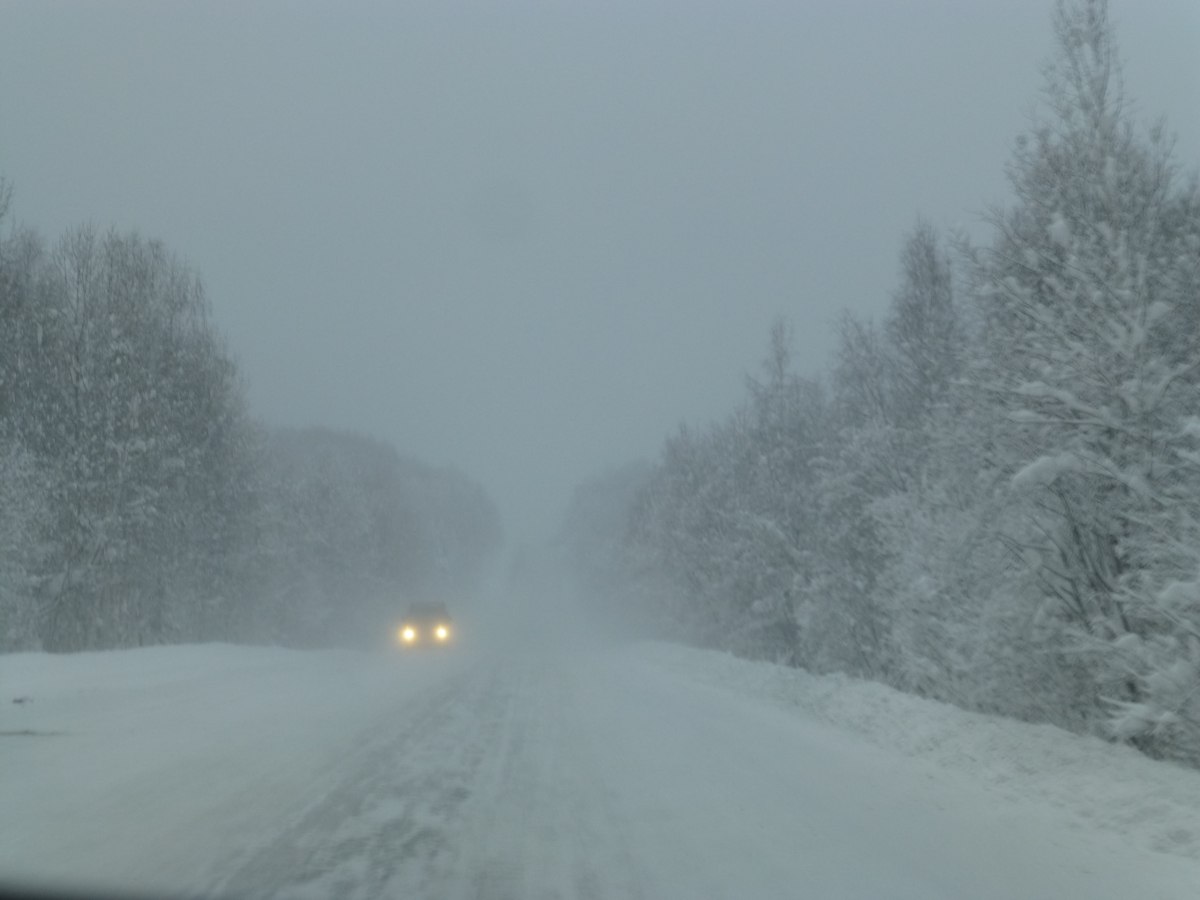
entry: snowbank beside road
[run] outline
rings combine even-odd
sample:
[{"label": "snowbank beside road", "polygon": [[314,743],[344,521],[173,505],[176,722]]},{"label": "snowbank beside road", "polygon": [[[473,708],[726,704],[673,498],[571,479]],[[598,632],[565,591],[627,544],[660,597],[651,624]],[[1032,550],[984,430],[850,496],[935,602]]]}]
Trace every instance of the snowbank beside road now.
[{"label": "snowbank beside road", "polygon": [[648,665],[681,678],[794,709],[861,736],[879,746],[933,763],[943,772],[970,779],[997,792],[1005,801],[1049,806],[1064,815],[1068,826],[1118,832],[1132,846],[1200,860],[1200,772],[1173,764],[1151,760],[1127,747],[1067,732],[1062,729],[969,712],[950,705],[902,693],[884,685],[839,675],[815,676],[801,670],[741,659],[725,653],[647,641],[626,649],[632,663]]}]

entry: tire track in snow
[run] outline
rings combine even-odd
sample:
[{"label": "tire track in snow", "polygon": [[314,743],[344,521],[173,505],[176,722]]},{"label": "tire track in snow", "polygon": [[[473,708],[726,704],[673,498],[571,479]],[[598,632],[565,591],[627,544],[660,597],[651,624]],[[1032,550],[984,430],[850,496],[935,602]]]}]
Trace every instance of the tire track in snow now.
[{"label": "tire track in snow", "polygon": [[577,667],[571,661],[547,655],[510,666],[509,710],[503,743],[483,774],[453,877],[440,896],[462,900],[598,900],[609,896],[637,900],[645,895],[643,867],[628,843],[626,823],[616,814],[595,758],[598,749],[579,725],[589,711],[581,705]]},{"label": "tire track in snow", "polygon": [[589,734],[581,726],[576,674],[568,661],[542,657],[497,661],[448,679],[416,702],[399,709],[405,721],[381,729],[345,762],[348,773],[292,825],[241,865],[213,891],[227,897],[329,898],[440,897],[467,900],[599,900],[604,897],[643,898],[643,873],[602,780]]},{"label": "tire track in snow", "polygon": [[440,879],[453,851],[461,808],[472,792],[477,771],[488,753],[504,711],[499,695],[502,685],[486,671],[478,670],[449,678],[419,700],[395,708],[400,721],[383,726],[346,760],[347,774],[293,824],[214,887],[213,894],[232,897],[322,897],[365,898],[395,895],[386,885],[400,876],[418,890]]}]

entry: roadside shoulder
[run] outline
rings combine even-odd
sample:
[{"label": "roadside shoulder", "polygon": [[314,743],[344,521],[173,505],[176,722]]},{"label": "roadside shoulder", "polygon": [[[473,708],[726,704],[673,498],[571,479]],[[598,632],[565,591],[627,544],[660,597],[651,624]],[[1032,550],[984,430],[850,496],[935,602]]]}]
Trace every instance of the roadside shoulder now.
[{"label": "roadside shoulder", "polygon": [[872,744],[964,774],[1012,800],[1043,803],[1066,813],[1081,826],[1117,833],[1137,847],[1200,861],[1200,771],[1147,758],[1131,748],[1064,731],[1059,728],[966,711],[950,705],[904,693],[881,684],[838,675],[817,676],[802,670],[737,658],[730,654],[659,642],[641,642],[624,648],[631,660],[721,690],[766,701],[857,734]]}]

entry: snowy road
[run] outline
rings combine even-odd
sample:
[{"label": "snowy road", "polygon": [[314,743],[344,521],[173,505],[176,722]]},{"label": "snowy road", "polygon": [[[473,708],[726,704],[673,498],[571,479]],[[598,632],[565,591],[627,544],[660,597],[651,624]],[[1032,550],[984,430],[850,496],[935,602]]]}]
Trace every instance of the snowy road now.
[{"label": "snowy road", "polygon": [[[0,877],[238,897],[655,898],[1123,898],[1195,898],[1200,879],[1197,861],[1130,847],[1113,835],[1074,827],[1035,802],[1004,801],[968,777],[889,750],[765,700],[689,678],[643,654],[622,649],[390,659],[350,654],[309,654],[212,647],[162,649],[70,658],[78,670],[62,674],[62,660],[30,656],[0,664],[0,688],[34,697],[0,721],[0,843]],[[80,688],[77,677],[91,665],[99,673]],[[13,735],[18,714],[31,734]]]}]

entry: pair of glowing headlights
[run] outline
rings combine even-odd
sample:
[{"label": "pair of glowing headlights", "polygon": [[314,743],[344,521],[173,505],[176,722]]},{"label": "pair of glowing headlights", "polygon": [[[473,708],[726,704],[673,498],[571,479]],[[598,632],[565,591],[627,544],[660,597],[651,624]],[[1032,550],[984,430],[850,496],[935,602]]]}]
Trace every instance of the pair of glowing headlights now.
[{"label": "pair of glowing headlights", "polygon": [[[420,636],[416,627],[409,625],[404,625],[398,631],[398,637],[401,643],[408,645],[415,644]],[[450,636],[450,629],[448,625],[444,624],[438,624],[431,629],[431,634],[435,642],[443,643],[449,640]]]}]

